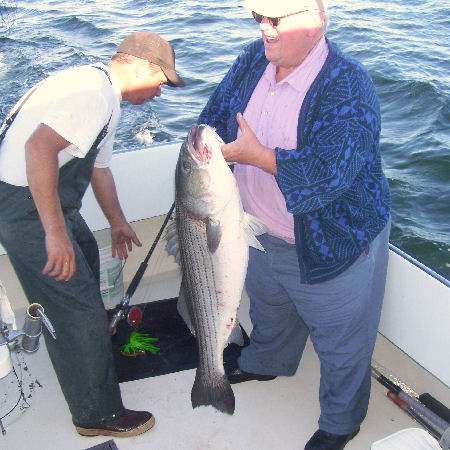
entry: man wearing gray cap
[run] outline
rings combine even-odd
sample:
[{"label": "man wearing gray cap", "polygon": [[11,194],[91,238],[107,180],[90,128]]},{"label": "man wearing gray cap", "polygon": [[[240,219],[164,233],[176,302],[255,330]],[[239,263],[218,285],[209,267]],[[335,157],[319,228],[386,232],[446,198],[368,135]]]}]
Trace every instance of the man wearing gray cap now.
[{"label": "man wearing gray cap", "polygon": [[230,383],[254,380],[267,381],[281,375],[291,376],[296,372],[306,341],[310,337],[321,363],[319,428],[305,445],[306,450],[341,450],[357,433],[367,411],[370,391],[370,364],[378,326],[386,276],[390,219],[390,199],[387,181],[382,171],[379,143],[380,131],[380,111],[373,82],[362,65],[343,54],[334,43],[325,38],[328,16],[326,0],[246,0],[244,4],[259,24],[262,38],[248,45],[211,96],[197,122],[212,125],[224,141],[222,152],[227,161],[236,163],[234,169],[245,211],[258,217],[266,223],[270,232],[258,237],[266,252],[250,250],[246,287],[250,300],[250,314],[253,326],[249,344],[233,366],[226,369]]},{"label": "man wearing gray cap", "polygon": [[53,340],[45,333],[47,348],[77,431],[86,436],[105,435],[119,437],[135,436],[151,428],[155,421],[151,413],[144,411],[132,411],[124,408],[113,363],[108,321],[99,288],[99,255],[96,241],[80,214],[81,200],[90,182],[99,203],[111,226],[112,254],[125,259],[133,244],[142,245],[121,211],[110,165],[115,132],[120,116],[120,101],[127,101],[133,104],[141,104],[161,95],[162,84],[176,87],[186,85],[175,71],[175,56],[171,44],[152,32],[137,32],[126,37],[107,66],[100,64],[76,67],[53,74],[26,93],[13,109],[0,130],[0,241],[6,250],[28,299],[43,305],[55,328],[57,339]]}]

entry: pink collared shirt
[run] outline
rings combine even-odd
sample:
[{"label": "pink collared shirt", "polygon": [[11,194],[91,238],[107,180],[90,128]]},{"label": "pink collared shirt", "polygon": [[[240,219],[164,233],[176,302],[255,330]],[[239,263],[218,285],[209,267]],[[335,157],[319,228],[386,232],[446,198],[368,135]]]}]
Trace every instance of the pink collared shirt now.
[{"label": "pink collared shirt", "polygon": [[[275,79],[276,67],[270,62],[259,81],[243,114],[244,118],[262,144],[273,149],[277,147],[288,150],[297,149],[297,136],[298,120],[302,104],[308,90],[321,69],[328,55],[328,46],[323,36],[300,66],[278,83]],[[235,164],[234,173],[238,183],[243,205],[245,211],[256,216],[265,222],[269,230],[269,234],[284,240],[289,243],[295,244],[293,215],[287,211],[284,197],[277,184],[274,176],[254,166],[243,164]],[[242,133],[238,130],[238,136]]]}]

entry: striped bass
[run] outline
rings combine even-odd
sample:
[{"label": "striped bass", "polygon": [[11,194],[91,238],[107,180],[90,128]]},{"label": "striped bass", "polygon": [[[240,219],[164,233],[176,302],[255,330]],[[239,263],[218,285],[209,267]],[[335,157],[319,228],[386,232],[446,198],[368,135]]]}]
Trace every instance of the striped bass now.
[{"label": "striped bass", "polygon": [[234,395],[223,367],[223,350],[234,326],[244,284],[248,260],[249,244],[264,251],[255,236],[267,231],[265,225],[258,219],[244,212],[241,202],[236,181],[221,152],[222,140],[212,128],[206,125],[200,125],[192,128],[181,148],[175,174],[176,234],[173,229],[167,235],[169,253],[179,253],[182,275],[180,300],[185,300],[195,333],[198,347],[199,361],[191,394],[192,406],[211,405],[223,412],[233,415],[235,407]]}]

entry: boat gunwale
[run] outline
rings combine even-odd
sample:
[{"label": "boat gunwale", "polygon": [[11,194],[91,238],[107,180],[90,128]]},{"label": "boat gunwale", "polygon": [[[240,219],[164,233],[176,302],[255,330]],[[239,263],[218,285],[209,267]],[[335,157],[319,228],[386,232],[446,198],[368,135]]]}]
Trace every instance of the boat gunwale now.
[{"label": "boat gunwale", "polygon": [[450,287],[450,280],[442,273],[414,255],[413,255],[401,247],[397,244],[389,241],[389,249],[422,270],[435,279],[443,284],[447,287]]}]

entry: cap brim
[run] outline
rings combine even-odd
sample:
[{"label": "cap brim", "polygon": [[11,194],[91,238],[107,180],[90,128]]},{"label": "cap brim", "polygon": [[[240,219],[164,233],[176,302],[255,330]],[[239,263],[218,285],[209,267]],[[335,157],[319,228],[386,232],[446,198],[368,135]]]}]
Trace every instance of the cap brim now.
[{"label": "cap brim", "polygon": [[[303,10],[315,9],[318,7],[312,7],[314,2],[310,1],[310,0],[302,2],[278,2],[271,0],[245,0],[240,3],[240,6],[257,13],[266,17],[282,17],[289,14]],[[320,4],[325,5],[328,3],[324,0]],[[318,8],[325,11],[327,6],[323,6],[322,8]],[[316,0],[315,5],[319,4]]]},{"label": "cap brim", "polygon": [[283,10],[280,14],[280,8],[277,3],[272,1],[250,0],[246,0],[241,2],[240,6],[250,11],[254,11],[259,14],[263,15],[267,17],[277,17],[283,15]]},{"label": "cap brim", "polygon": [[253,9],[258,3],[258,1],[252,0],[245,0],[241,2],[239,6],[250,10],[254,10]]},{"label": "cap brim", "polygon": [[165,69],[161,67],[161,69],[167,77],[168,81],[167,85],[171,87],[182,87],[186,86],[186,82],[173,70],[169,69]]}]

